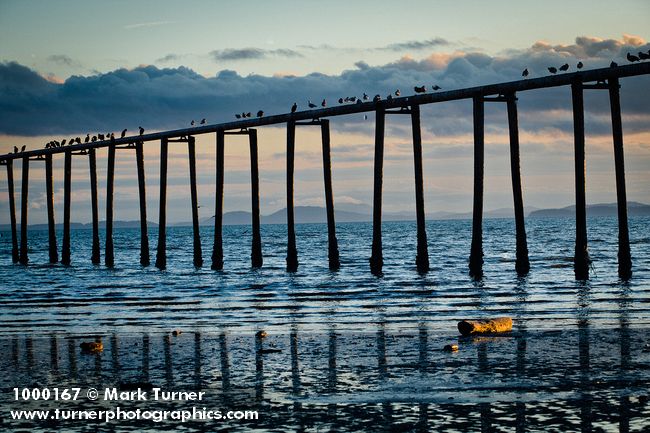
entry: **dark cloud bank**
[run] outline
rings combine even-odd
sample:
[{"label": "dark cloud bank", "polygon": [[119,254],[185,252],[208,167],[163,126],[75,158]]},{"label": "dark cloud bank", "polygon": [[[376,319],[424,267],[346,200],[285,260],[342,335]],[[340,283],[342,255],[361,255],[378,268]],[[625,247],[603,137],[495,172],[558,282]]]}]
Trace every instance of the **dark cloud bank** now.
[{"label": "dark cloud bank", "polygon": [[[206,117],[210,124],[232,120],[235,112],[264,110],[268,114],[287,112],[293,102],[298,102],[300,108],[305,109],[308,98],[318,103],[325,97],[331,105],[342,96],[380,93],[383,97],[399,87],[405,95],[411,93],[414,84],[441,85],[445,90],[519,79],[523,68],[528,67],[532,76],[547,75],[546,67],[567,62],[573,66],[580,60],[589,68],[607,66],[612,59],[624,64],[625,52],[648,51],[650,45],[638,38],[625,37],[621,40],[603,40],[580,36],[573,45],[552,45],[540,42],[525,50],[511,51],[494,57],[479,53],[434,54],[420,61],[405,57],[395,62],[379,66],[358,62],[355,68],[334,76],[315,73],[304,76],[242,76],[226,69],[211,77],[204,77],[185,67],[165,68],[142,66],[131,70],[123,69],[91,76],[73,76],[61,83],[50,81],[27,67],[14,62],[0,63],[0,133],[23,136],[58,135],[88,131],[117,131],[127,127],[133,130],[142,125],[148,129],[167,129],[187,126],[190,120]],[[540,116],[553,110],[571,109],[569,91],[565,89],[549,89],[520,95],[522,127],[534,130],[546,128],[571,129],[571,118],[559,121],[552,115]],[[431,129],[446,133],[463,133],[471,130],[471,122],[463,120],[471,115],[470,103],[437,104],[432,110],[436,117],[425,122]],[[622,88],[623,108],[626,114],[647,114],[650,110],[650,77],[624,79]],[[293,57],[301,54],[288,50],[265,51],[253,49],[212,52],[215,59],[231,57],[252,59],[273,56]],[[597,120],[610,109],[605,94],[587,98],[587,108],[593,115],[595,131],[606,130],[608,122]],[[643,115],[640,120],[626,123],[627,130],[648,129]],[[60,55],[52,61],[65,62],[70,58]],[[427,43],[444,45],[444,41],[432,40]]]}]

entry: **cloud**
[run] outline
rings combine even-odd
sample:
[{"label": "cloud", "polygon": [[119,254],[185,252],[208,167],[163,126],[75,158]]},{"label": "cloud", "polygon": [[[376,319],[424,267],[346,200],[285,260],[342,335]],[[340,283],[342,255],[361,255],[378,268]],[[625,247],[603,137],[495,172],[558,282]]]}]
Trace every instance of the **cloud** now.
[{"label": "cloud", "polygon": [[399,43],[394,43],[387,45],[383,47],[376,48],[377,50],[390,51],[418,50],[428,49],[437,47],[446,46],[450,44],[450,42],[443,38],[436,38],[419,41],[410,41]]},{"label": "cloud", "polygon": [[216,61],[226,61],[249,60],[264,59],[273,56],[277,57],[294,58],[303,57],[303,55],[297,51],[289,49],[277,49],[271,50],[249,47],[251,48],[234,49],[214,50],[209,53],[212,58]]},{"label": "cloud", "polygon": [[153,21],[155,22],[150,22],[136,23],[123,26],[124,29],[128,30],[140,28],[152,27],[170,24],[174,23],[171,21]]},{"label": "cloud", "polygon": [[[336,75],[316,73],[300,76],[279,74],[273,76],[249,75],[244,77],[232,70],[224,70],[208,78],[185,67],[165,68],[142,66],[86,76],[73,76],[61,83],[46,79],[36,71],[14,62],[0,63],[0,133],[11,135],[77,134],[86,131],[118,131],[126,127],[134,131],[140,123],[148,130],[162,130],[187,126],[190,120],[205,117],[210,124],[234,120],[235,112],[264,110],[267,115],[287,112],[294,101],[305,110],[307,100],[319,101],[325,97],[331,107],[341,96],[386,95],[400,88],[404,96],[410,94],[414,85],[438,85],[448,90],[520,79],[522,70],[527,66],[532,76],[547,75],[546,66],[567,63],[574,65],[580,58],[588,69],[606,66],[613,58],[622,63],[626,50],[648,50],[650,45],[638,37],[625,36],[619,40],[606,40],[581,35],[573,44],[552,46],[539,41],[527,49],[508,51],[492,57],[483,53],[458,51],[432,54],[420,60],[404,57],[387,64],[375,66],[360,61],[351,69]],[[565,87],[524,92],[519,95],[520,128],[531,131],[571,130],[571,95]],[[472,132],[471,101],[457,101],[423,107],[423,125],[427,133],[449,135]],[[650,112],[649,98],[650,76],[623,78],[621,87],[623,113],[633,119],[625,122],[626,133],[647,129]],[[587,92],[585,98],[588,128],[591,132],[604,133],[610,128],[608,99],[602,92]],[[251,49],[219,51],[215,59],[242,59],[263,56],[291,56],[294,51]],[[374,124],[371,113],[367,122],[360,115],[337,119],[337,127],[349,132],[371,133]],[[503,105],[493,104],[486,108],[486,124],[506,128]]]},{"label": "cloud", "polygon": [[171,53],[155,60],[155,63],[168,63],[177,61],[181,59],[181,56],[176,54]]},{"label": "cloud", "polygon": [[78,62],[74,60],[70,57],[66,55],[60,54],[56,54],[58,55],[52,55],[48,56],[46,60],[53,63],[66,66],[71,67],[79,66],[79,62]]}]

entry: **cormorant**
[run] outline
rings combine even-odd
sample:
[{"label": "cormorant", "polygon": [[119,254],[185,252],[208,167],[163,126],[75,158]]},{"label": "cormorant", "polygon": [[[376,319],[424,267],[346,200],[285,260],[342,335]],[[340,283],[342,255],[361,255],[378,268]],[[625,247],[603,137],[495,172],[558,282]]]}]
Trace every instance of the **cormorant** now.
[{"label": "cormorant", "polygon": [[431,88],[435,91],[440,90],[441,88],[440,86],[436,85],[435,85]]},{"label": "cormorant", "polygon": [[646,54],[645,52],[639,52],[638,55],[639,59],[642,60],[646,60],[650,59],[650,54]]},{"label": "cormorant", "polygon": [[26,145],[24,145],[22,146],[20,151],[23,152],[25,151],[26,147]]},{"label": "cormorant", "polygon": [[144,131],[145,131],[144,128],[143,129],[140,125],[139,127],[139,135],[143,135]]},{"label": "cormorant", "polygon": [[105,135],[103,134],[98,134],[98,140],[103,141],[105,139]]},{"label": "cormorant", "polygon": [[583,64],[580,60],[577,64],[577,69],[582,69],[584,65]]},{"label": "cormorant", "polygon": [[338,100],[339,104],[342,104],[343,102],[343,98],[339,98]]},{"label": "cormorant", "polygon": [[257,115],[258,119],[259,117],[263,117],[264,113],[264,111],[263,110],[259,110],[257,113]]},{"label": "cormorant", "polygon": [[14,148],[14,153],[18,153],[18,149],[15,145]]},{"label": "cormorant", "polygon": [[235,116],[237,119],[241,119],[241,115],[239,114],[235,114]]},{"label": "cormorant", "polygon": [[569,65],[570,64],[566,63],[559,67],[560,72],[561,71],[567,71],[569,69]]},{"label": "cormorant", "polygon": [[66,139],[63,139],[61,142],[61,146],[65,145],[66,143]]},{"label": "cormorant", "polygon": [[618,66],[619,65],[615,62],[613,60],[610,64],[610,68],[613,68]]},{"label": "cormorant", "polygon": [[529,72],[527,68],[525,69],[524,69],[522,73],[522,77],[527,77],[529,74]]},{"label": "cormorant", "polygon": [[190,124],[192,126],[196,125],[195,124],[195,122],[193,119]]},{"label": "cormorant", "polygon": [[555,74],[557,73],[557,68],[553,67],[549,67],[547,68],[550,73]]},{"label": "cormorant", "polygon": [[381,100],[381,96],[378,94],[374,96],[373,101],[374,103],[375,101],[375,103],[380,101]]},{"label": "cormorant", "polygon": [[84,142],[87,143],[90,141],[90,136],[88,133],[87,136],[85,138]]},{"label": "cormorant", "polygon": [[76,137],[75,140],[75,141],[77,144],[81,144],[81,139],[80,137]]},{"label": "cormorant", "polygon": [[295,113],[297,109],[297,104],[298,103],[294,102],[291,108],[291,113]]},{"label": "cormorant", "polygon": [[326,107],[327,103],[326,104],[326,99],[323,99],[321,103],[322,108],[323,107]]},{"label": "cormorant", "polygon": [[251,112],[247,112],[245,117],[249,118],[253,115],[252,114]]},{"label": "cormorant", "polygon": [[97,137],[95,136],[93,136],[91,140],[92,142],[96,142],[97,141]]},{"label": "cormorant", "polygon": [[206,119],[205,118],[201,118],[203,119],[200,121],[200,124],[205,124],[206,123]]},{"label": "cormorant", "polygon": [[425,93],[426,91],[426,87],[424,86],[415,86],[414,89],[415,92],[418,93]]},{"label": "cormorant", "polygon": [[627,56],[627,60],[631,62],[636,62],[640,60],[639,57],[636,56],[631,54],[628,51]]},{"label": "cormorant", "polygon": [[121,138],[124,138],[127,131],[127,129],[124,129],[121,133]]}]

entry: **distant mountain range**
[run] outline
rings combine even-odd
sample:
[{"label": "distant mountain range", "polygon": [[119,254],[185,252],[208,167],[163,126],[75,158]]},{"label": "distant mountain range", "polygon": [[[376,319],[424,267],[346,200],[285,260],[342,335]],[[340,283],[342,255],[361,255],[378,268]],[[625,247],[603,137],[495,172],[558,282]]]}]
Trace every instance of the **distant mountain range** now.
[{"label": "distant mountain range", "polygon": [[[345,204],[336,205],[336,222],[366,222],[372,220],[372,207],[366,204]],[[323,223],[327,221],[325,208],[316,206],[297,206],[294,210],[295,219],[296,223]],[[525,214],[531,218],[552,218],[575,217],[575,205],[554,209],[540,209],[532,207],[525,208]],[[223,225],[247,225],[251,223],[251,213],[246,211],[224,212],[223,219]],[[617,215],[617,203],[587,205],[587,215],[592,217]],[[439,211],[426,214],[428,220],[463,219],[472,219],[472,212],[454,212]],[[269,215],[261,215],[260,219],[262,224],[286,224],[286,207]],[[636,202],[628,202],[628,216],[650,216],[650,205]],[[387,221],[406,221],[415,219],[415,212],[384,212],[382,220]],[[484,212],[484,218],[513,218],[514,212],[512,208],[500,208]],[[114,228],[140,228],[140,220],[125,221],[119,220],[114,222]],[[71,223],[71,229],[92,229],[92,223]],[[200,221],[200,225],[214,225],[214,216]],[[47,229],[47,224],[33,224],[29,228],[38,229]],[[191,226],[190,222],[169,223],[170,226]],[[9,224],[1,224],[0,230],[10,230]],[[157,223],[149,221],[148,228],[158,227]],[[100,220],[100,227],[105,228],[105,222]],[[56,228],[62,228],[60,222]]]}]

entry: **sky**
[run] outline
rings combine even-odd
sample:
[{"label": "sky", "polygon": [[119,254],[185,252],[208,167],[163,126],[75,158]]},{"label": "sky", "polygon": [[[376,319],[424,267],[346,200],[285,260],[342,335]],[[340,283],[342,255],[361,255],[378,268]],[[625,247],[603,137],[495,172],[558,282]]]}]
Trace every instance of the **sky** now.
[{"label": "sky", "polygon": [[[339,97],[393,93],[397,89],[408,95],[414,85],[439,85],[446,90],[520,79],[523,68],[529,68],[532,77],[547,75],[546,67],[582,61],[587,69],[607,66],[613,60],[624,64],[626,52],[650,51],[649,1],[594,2],[590,1],[390,1],[246,1],[72,1],[0,0],[0,154],[10,152],[15,145],[38,149],[51,140],[145,127],[148,132],[178,128],[205,117],[210,124],[234,120],[235,112],[264,110],[268,114],[285,113],[294,101],[304,110],[309,100],[334,104]],[[535,207],[560,207],[573,204],[573,142],[570,89],[556,88],[519,94],[522,176],[525,205]],[[472,134],[471,101],[459,101],[422,107],[426,211],[470,211],[472,202]],[[340,207],[372,204],[374,116],[353,115],[331,119],[334,201]],[[625,141],[628,199],[650,204],[650,77],[622,79],[621,97]],[[591,91],[585,95],[587,142],[587,201],[593,203],[615,201],[610,113],[607,92]],[[414,212],[413,162],[410,121],[392,116],[388,118],[384,173],[384,210]],[[486,154],[485,209],[512,207],[506,112],[502,104],[488,104],[486,111]],[[286,131],[279,126],[259,129],[261,210],[264,215],[284,207]],[[296,205],[324,205],[319,130],[305,127],[297,130]],[[250,210],[250,176],[247,144],[242,137],[227,137],[224,210]],[[169,221],[189,221],[187,148],[181,144],[172,148],[169,178]],[[116,182],[116,219],[138,219],[137,184],[134,155],[118,152]],[[215,136],[206,135],[197,137],[201,218],[209,218],[214,207]],[[73,160],[73,213],[75,221],[90,221],[87,161]],[[144,147],[149,219],[157,220],[159,146],[150,142]],[[45,222],[44,169],[30,169],[30,222]],[[62,215],[63,157],[55,160],[55,198],[57,214]],[[5,170],[0,171],[0,224],[9,222]],[[99,152],[100,210],[104,200],[106,151]],[[21,167],[17,162],[14,175],[19,180]]]}]

